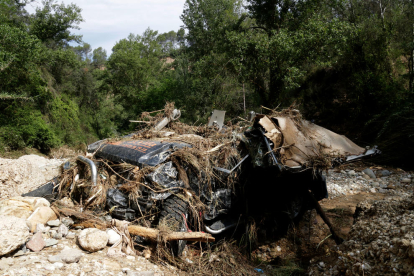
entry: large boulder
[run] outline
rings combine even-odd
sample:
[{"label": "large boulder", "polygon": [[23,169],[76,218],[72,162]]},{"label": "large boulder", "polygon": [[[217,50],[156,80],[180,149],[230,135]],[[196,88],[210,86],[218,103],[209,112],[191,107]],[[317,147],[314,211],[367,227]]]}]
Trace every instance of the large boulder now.
[{"label": "large boulder", "polygon": [[37,224],[46,224],[48,221],[57,219],[57,217],[54,211],[49,207],[40,207],[35,210],[27,220],[27,226],[29,226],[31,232],[35,232]]},{"label": "large boulder", "polygon": [[26,219],[33,213],[33,211],[40,207],[49,207],[50,203],[46,199],[37,197],[12,197],[14,198],[5,199],[0,201],[0,215],[9,216],[13,216]]},{"label": "large boulder", "polygon": [[26,220],[24,219],[11,216],[4,216],[0,215],[0,256],[2,256],[12,252],[17,249],[21,246],[26,243],[30,236],[29,230],[26,224]]},{"label": "large boulder", "polygon": [[81,231],[78,236],[78,241],[81,248],[87,251],[91,252],[95,252],[105,248],[108,242],[108,237],[107,233],[98,229],[94,228],[89,228]]}]

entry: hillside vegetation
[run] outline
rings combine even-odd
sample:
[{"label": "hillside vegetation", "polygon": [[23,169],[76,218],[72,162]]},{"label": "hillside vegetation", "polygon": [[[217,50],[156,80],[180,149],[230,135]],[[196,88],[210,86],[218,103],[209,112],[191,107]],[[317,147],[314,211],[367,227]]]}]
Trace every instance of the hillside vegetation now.
[{"label": "hillside vegetation", "polygon": [[[0,0],[0,152],[10,151],[33,147],[45,152],[64,144],[74,146],[132,131],[137,126],[128,122],[138,118],[141,112],[162,109],[166,101],[174,101],[183,111],[183,121],[204,123],[213,109],[226,110],[229,117],[244,116],[251,110],[261,111],[260,105],[272,108],[297,104],[308,119],[347,135],[361,145],[378,143],[383,151],[383,161],[401,165],[409,165],[413,149],[414,111],[413,107],[414,57],[414,5],[409,0],[283,0],[186,0],[182,13],[183,29],[161,34],[149,28],[142,34],[132,34],[116,43],[110,56],[101,47],[94,49],[76,33],[82,20],[81,9],[73,4],[58,3],[53,0],[45,0],[35,13],[29,15],[25,8],[31,0]],[[174,59],[174,63],[165,63],[167,57]]]}]

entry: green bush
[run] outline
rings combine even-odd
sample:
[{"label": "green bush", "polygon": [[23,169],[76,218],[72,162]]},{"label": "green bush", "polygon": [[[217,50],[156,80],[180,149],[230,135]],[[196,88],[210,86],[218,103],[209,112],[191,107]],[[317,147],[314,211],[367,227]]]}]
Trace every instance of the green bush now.
[{"label": "green bush", "polygon": [[0,126],[0,142],[3,148],[7,150],[18,150],[27,147],[33,147],[38,149],[43,152],[46,152],[60,144],[60,140],[56,136],[48,124],[43,120],[41,112],[28,105],[24,105],[19,107],[15,104],[7,108],[3,114],[5,115]]}]

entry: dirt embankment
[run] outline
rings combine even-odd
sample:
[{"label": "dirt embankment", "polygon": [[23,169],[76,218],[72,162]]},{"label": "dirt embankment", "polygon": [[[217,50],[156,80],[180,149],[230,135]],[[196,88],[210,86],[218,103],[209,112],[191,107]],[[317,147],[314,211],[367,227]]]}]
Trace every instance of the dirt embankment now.
[{"label": "dirt embankment", "polygon": [[21,195],[28,192],[52,179],[54,177],[59,175],[59,166],[67,160],[64,159],[50,159],[36,155],[26,155],[16,159],[8,159],[0,158],[0,198],[4,198]]}]

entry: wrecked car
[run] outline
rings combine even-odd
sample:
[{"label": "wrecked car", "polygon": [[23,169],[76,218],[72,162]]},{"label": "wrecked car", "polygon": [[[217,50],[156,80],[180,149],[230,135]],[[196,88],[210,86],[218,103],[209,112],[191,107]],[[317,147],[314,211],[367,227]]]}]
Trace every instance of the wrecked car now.
[{"label": "wrecked car", "polygon": [[[304,120],[298,111],[292,108],[277,112],[273,111],[268,115],[251,113],[251,120],[240,121],[237,125],[224,125],[224,111],[214,111],[208,125],[199,127],[185,125],[175,120],[181,114],[177,109],[171,109],[163,115],[155,119],[146,128],[118,139],[109,139],[98,141],[88,146],[88,157],[78,156],[76,164],[68,165],[58,180],[47,185],[61,197],[65,194],[87,209],[106,209],[111,217],[123,220],[134,221],[147,226],[166,224],[175,231],[205,231],[215,236],[245,223],[249,217],[259,217],[269,213],[279,221],[295,219],[307,210],[315,208],[314,203],[328,196],[326,181],[322,171],[335,165],[353,161],[380,153],[377,148],[367,149],[361,148],[347,138]],[[175,254],[180,255],[186,242],[179,241],[172,245]]]}]

